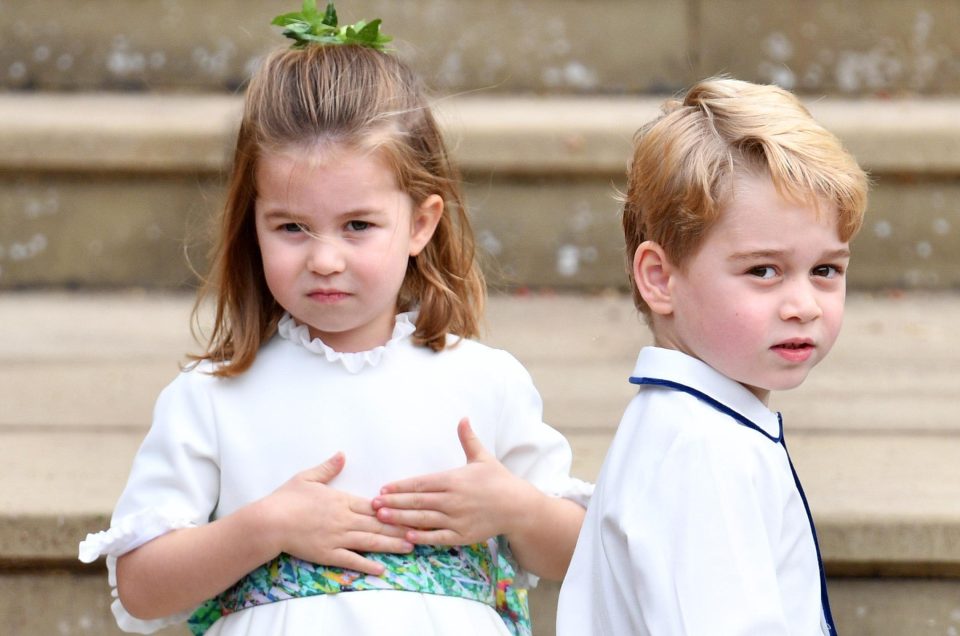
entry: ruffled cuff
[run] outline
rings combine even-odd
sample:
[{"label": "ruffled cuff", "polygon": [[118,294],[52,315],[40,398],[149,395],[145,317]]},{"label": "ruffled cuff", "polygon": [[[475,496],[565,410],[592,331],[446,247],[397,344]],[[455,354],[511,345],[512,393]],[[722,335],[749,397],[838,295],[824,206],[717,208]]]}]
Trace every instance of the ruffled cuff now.
[{"label": "ruffled cuff", "polygon": [[549,495],[570,500],[580,505],[581,507],[586,508],[593,494],[595,487],[593,483],[587,482],[570,476],[562,486],[549,489],[544,492]]},{"label": "ruffled cuff", "polygon": [[[111,610],[118,626],[123,632],[143,634],[150,634],[172,625],[182,624],[191,616],[194,610],[156,619],[146,620],[138,619],[127,612],[119,599],[117,590],[113,587],[112,594],[114,599],[111,605]],[[116,557],[107,557],[108,568],[115,569]]]},{"label": "ruffled cuff", "polygon": [[109,530],[89,534],[79,545],[79,560],[85,563],[91,563],[101,556],[105,556],[111,593],[114,600],[110,607],[120,629],[127,632],[146,634],[152,633],[167,626],[184,622],[192,613],[192,611],[152,620],[141,620],[129,614],[120,601],[118,596],[116,574],[116,564],[119,557],[170,531],[197,525],[184,516],[171,515],[152,509],[148,509],[127,517],[114,521]]}]

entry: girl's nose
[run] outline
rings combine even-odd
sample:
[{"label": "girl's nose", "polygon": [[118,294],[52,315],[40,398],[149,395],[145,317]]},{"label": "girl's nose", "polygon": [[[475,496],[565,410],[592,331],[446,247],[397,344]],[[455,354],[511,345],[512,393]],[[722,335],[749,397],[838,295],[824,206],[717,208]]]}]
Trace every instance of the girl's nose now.
[{"label": "girl's nose", "polygon": [[823,312],[819,302],[816,291],[808,281],[794,283],[788,286],[781,307],[780,313],[783,320],[798,320],[805,323],[819,318]]},{"label": "girl's nose", "polygon": [[319,275],[330,275],[344,271],[345,261],[343,250],[333,241],[327,240],[316,236],[311,242],[307,265],[308,269],[312,272]]}]

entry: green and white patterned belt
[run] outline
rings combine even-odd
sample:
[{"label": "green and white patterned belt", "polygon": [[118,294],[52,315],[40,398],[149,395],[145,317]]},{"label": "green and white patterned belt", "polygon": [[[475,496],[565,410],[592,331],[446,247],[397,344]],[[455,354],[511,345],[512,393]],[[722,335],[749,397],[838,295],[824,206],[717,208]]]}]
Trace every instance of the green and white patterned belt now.
[{"label": "green and white patterned belt", "polygon": [[458,597],[481,602],[495,609],[514,636],[528,636],[532,635],[526,589],[514,587],[515,570],[498,548],[497,539],[493,538],[484,543],[461,546],[416,546],[413,552],[406,554],[368,553],[364,556],[385,566],[384,574],[376,576],[351,570],[315,564],[284,554],[251,572],[226,591],[201,605],[188,620],[188,625],[195,636],[203,635],[220,617],[248,608],[299,597],[370,590],[399,590]]}]

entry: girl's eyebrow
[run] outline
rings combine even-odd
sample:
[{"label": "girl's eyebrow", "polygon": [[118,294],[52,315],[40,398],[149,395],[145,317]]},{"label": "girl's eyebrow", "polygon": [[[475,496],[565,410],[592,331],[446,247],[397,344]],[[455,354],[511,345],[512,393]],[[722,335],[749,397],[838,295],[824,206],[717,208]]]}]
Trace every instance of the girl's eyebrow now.
[{"label": "girl's eyebrow", "polygon": [[[268,209],[263,215],[264,220],[272,222],[276,220],[284,220],[292,223],[309,224],[311,221],[310,216],[289,211],[283,208]],[[346,220],[358,218],[367,218],[375,216],[383,212],[380,210],[369,208],[358,208],[354,209],[350,209],[336,215],[335,218],[339,220]]]},{"label": "girl's eyebrow", "polygon": [[283,209],[268,210],[262,217],[267,221],[272,221],[281,219],[287,221],[295,223],[306,223],[307,219],[304,216],[293,213]]}]

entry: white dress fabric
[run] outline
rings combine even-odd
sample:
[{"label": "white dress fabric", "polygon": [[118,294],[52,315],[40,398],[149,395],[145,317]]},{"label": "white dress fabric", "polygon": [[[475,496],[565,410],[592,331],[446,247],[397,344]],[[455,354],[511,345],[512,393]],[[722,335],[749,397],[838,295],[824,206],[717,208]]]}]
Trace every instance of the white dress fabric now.
[{"label": "white dress fabric", "polygon": [[[373,351],[342,354],[309,337],[307,328],[285,315],[275,337],[263,346],[249,371],[226,380],[209,375],[209,363],[182,373],[159,395],[151,428],[135,458],[128,483],[116,507],[109,530],[88,536],[80,546],[80,559],[88,563],[106,554],[111,586],[116,599],[115,563],[119,556],[173,529],[200,525],[219,518],[271,493],[296,473],[320,464],[339,450],[345,453],[346,465],[330,486],[370,499],[389,481],[461,467],[466,462],[455,430],[460,419],[467,415],[476,434],[506,467],[550,495],[566,497],[586,506],[592,487],[569,476],[571,450],[562,435],[542,422],[542,403],[527,371],[509,354],[466,339],[440,353],[412,344],[413,314],[399,314],[391,341]],[[221,618],[207,634],[211,636],[321,634],[508,634],[503,621],[492,608],[475,601],[403,591],[360,591],[288,600],[250,608]],[[144,622],[129,615],[117,598],[111,606],[121,629],[145,634],[186,619],[189,613]]]},{"label": "white dress fabric", "polygon": [[[698,360],[676,351],[650,347],[641,350],[633,377],[653,379],[667,386],[642,385],[626,410],[603,465],[560,596],[557,623],[557,636],[605,635],[736,636],[810,635],[826,633],[821,604],[820,566],[814,536],[784,448],[779,417],[747,389]],[[753,430],[695,395],[669,387],[676,382],[721,404],[760,428]]]}]

